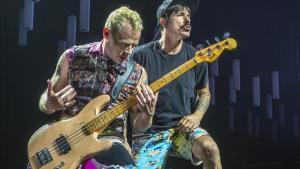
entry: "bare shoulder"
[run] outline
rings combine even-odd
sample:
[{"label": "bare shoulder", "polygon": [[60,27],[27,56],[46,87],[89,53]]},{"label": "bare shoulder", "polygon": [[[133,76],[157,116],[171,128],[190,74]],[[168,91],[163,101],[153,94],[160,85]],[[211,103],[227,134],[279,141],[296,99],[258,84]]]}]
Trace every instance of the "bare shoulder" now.
[{"label": "bare shoulder", "polygon": [[68,84],[68,75],[69,63],[70,55],[72,54],[72,50],[70,49],[68,49],[61,55],[57,63],[55,72],[54,73],[51,79],[51,81],[53,84],[54,90],[57,91],[58,91],[64,87]]},{"label": "bare shoulder", "polygon": [[59,69],[68,68],[69,63],[68,63],[71,56],[69,56],[73,54],[73,53],[72,49],[69,49],[67,50],[63,53],[62,54],[59,59],[57,64],[58,65],[56,66],[61,68]]}]

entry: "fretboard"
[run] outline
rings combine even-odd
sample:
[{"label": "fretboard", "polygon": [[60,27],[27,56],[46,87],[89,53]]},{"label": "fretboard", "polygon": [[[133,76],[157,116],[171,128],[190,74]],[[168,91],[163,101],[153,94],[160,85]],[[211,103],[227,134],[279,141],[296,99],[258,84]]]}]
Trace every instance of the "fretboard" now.
[{"label": "fretboard", "polygon": [[[126,100],[119,103],[117,105],[110,109],[106,111],[101,113],[101,115],[100,115],[88,123],[85,126],[89,133],[92,133],[96,131],[103,126],[107,125],[111,122],[117,117],[126,111],[137,103],[136,97],[135,94],[134,95],[130,97]],[[193,57],[193,58],[183,64],[157,80],[149,85],[149,86],[152,90],[154,93],[174,80],[198,64],[202,62],[201,58],[197,57]]]}]

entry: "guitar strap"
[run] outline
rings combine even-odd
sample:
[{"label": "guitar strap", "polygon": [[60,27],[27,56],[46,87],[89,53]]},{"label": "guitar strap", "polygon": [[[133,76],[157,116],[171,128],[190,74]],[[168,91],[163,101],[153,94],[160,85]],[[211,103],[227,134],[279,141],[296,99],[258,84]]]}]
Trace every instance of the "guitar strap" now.
[{"label": "guitar strap", "polygon": [[112,89],[111,94],[112,102],[115,102],[117,99],[121,90],[123,87],[126,81],[128,80],[129,76],[132,72],[135,66],[135,62],[131,59],[130,58],[127,64],[127,68],[126,72],[122,75],[118,75],[115,83]]},{"label": "guitar strap", "polygon": [[[111,94],[112,102],[115,102],[117,99],[119,94],[125,83],[128,79],[130,75],[133,71],[136,64],[136,62],[131,59],[130,58],[127,64],[127,68],[126,72],[122,75],[118,75],[114,86],[113,87]],[[126,135],[128,144],[131,146],[132,142],[131,141],[131,135],[132,131],[131,129],[131,125],[129,121],[129,114],[131,113],[128,113],[127,122],[127,130]]]}]

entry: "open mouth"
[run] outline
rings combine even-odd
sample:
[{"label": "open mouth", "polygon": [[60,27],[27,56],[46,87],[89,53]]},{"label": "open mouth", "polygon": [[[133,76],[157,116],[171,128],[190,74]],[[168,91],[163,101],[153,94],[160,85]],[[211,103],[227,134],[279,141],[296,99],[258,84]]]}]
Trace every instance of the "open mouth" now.
[{"label": "open mouth", "polygon": [[191,26],[190,25],[186,25],[182,27],[183,30],[187,32],[189,32],[191,30]]}]

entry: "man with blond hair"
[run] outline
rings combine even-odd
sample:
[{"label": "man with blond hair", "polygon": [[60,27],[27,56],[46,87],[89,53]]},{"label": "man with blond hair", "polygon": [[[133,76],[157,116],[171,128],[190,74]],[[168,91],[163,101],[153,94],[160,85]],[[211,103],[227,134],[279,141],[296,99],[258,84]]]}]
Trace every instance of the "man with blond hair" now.
[{"label": "man with blond hair", "polygon": [[[75,116],[92,99],[100,95],[110,95],[112,100],[107,109],[137,92],[138,105],[134,107],[131,116],[133,130],[144,131],[151,125],[151,119],[154,109],[157,97],[145,83],[147,80],[147,75],[144,68],[132,61],[129,56],[133,50],[138,44],[141,34],[143,28],[142,21],[138,13],[126,7],[120,7],[111,13],[108,18],[103,29],[103,39],[99,42],[92,43],[73,47],[67,50],[61,55],[54,73],[50,80],[48,80],[48,86],[44,93],[41,95],[39,105],[41,111],[47,114],[51,114],[56,112],[61,113],[61,119],[66,119]],[[85,161],[80,167],[84,169],[89,168],[108,168],[106,166],[110,166],[109,168],[130,168],[134,165],[131,156],[131,150],[127,142],[126,133],[126,124],[128,112],[126,112],[115,119],[104,131],[98,138],[111,140],[112,145],[110,149],[104,152],[100,152],[93,158]],[[122,83],[117,79],[126,78],[126,80]],[[105,159],[115,159],[111,161]]]}]

